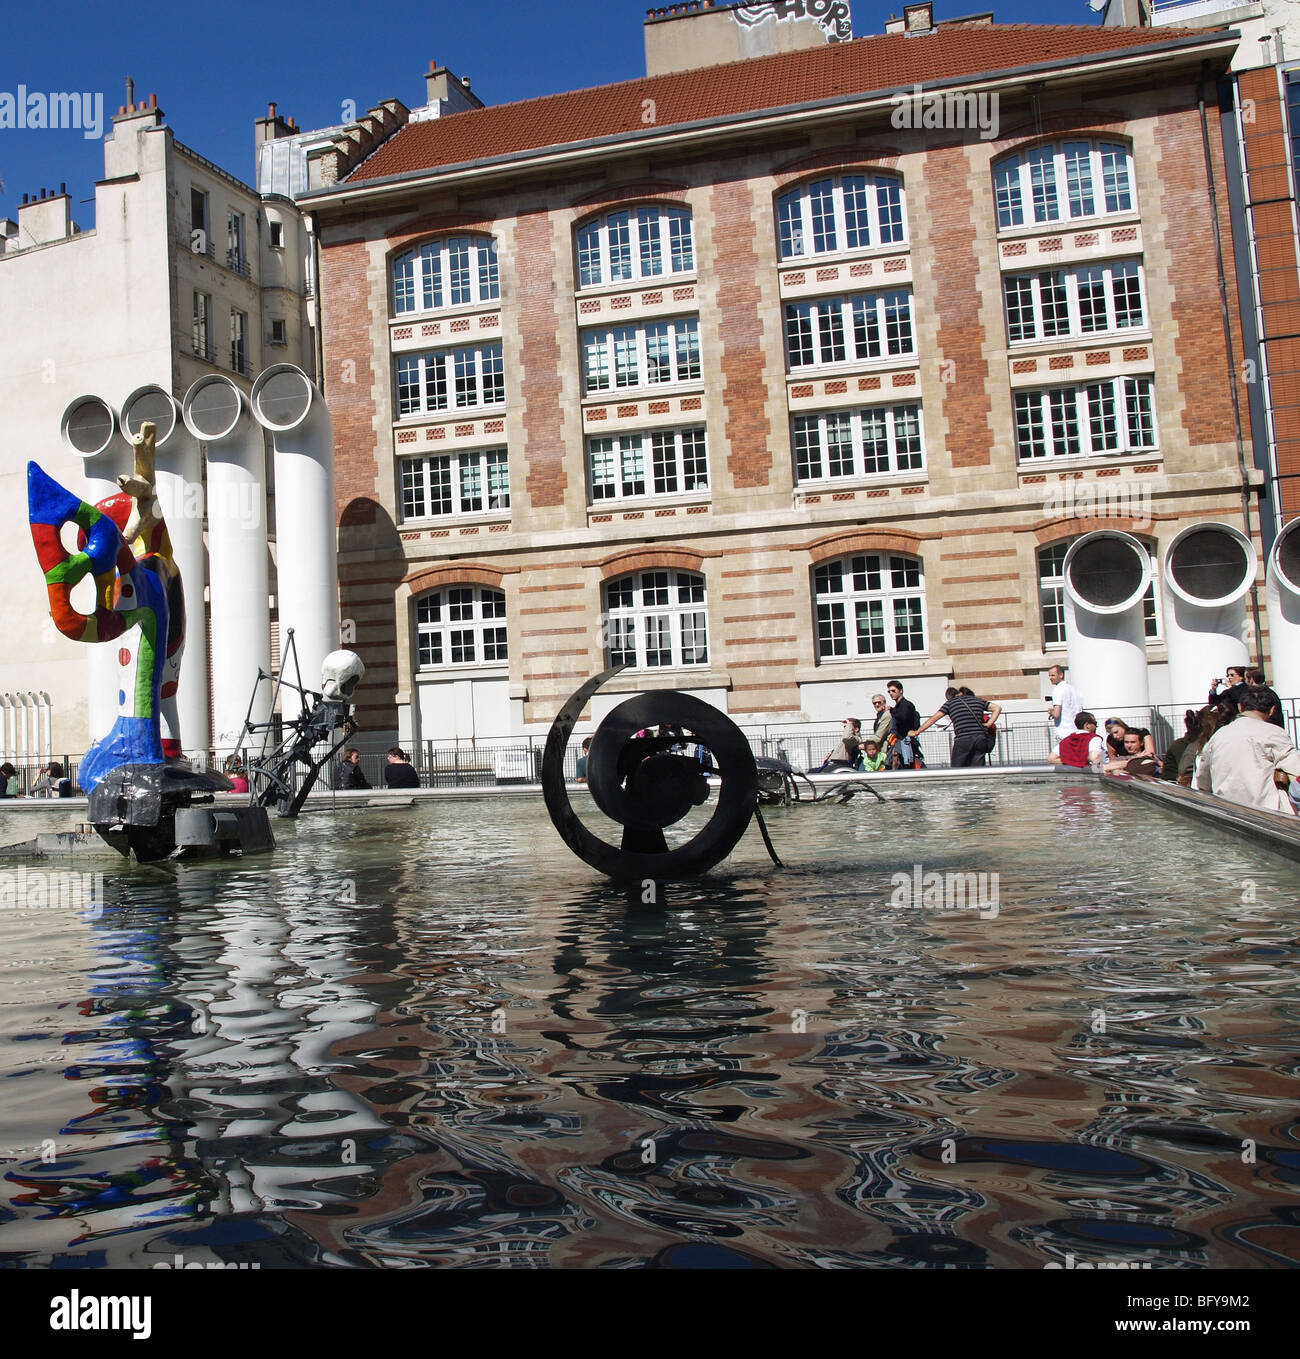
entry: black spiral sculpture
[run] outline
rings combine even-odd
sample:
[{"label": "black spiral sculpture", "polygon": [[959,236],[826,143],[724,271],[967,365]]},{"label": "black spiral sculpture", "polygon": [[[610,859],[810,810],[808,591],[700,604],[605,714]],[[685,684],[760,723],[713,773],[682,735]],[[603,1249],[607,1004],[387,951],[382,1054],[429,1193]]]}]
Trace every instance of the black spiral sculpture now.
[{"label": "black spiral sculpture", "polygon": [[[745,736],[725,714],[696,698],[676,692],[649,693],[621,703],[607,715],[593,735],[587,759],[587,787],[600,810],[624,827],[621,847],[608,844],[583,825],[574,812],[565,789],[563,761],[573,726],[591,696],[624,667],[618,665],[587,681],[567,701],[549,730],[541,774],[546,807],[557,830],[573,852],[593,867],[613,878],[654,879],[689,877],[709,871],[735,848],[757,810],[758,778],[755,760]],[[668,724],[686,727],[711,754],[721,783],[713,816],[690,841],[669,850],[663,831],[707,800],[709,788],[697,758],[670,752],[677,737],[634,738],[637,731]]]}]

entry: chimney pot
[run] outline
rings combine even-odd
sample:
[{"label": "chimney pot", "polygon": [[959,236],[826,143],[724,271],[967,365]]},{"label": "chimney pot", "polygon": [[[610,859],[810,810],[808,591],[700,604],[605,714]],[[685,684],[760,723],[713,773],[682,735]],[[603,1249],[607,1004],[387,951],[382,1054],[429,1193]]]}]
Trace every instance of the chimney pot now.
[{"label": "chimney pot", "polygon": [[430,58],[429,67],[429,73],[433,72],[437,69],[437,65],[436,60]]},{"label": "chimney pot", "polygon": [[151,110],[156,108],[157,104],[156,93],[150,93],[149,98],[149,107]]},{"label": "chimney pot", "polygon": [[22,204],[25,205],[29,202],[29,195],[25,192],[22,197]]},{"label": "chimney pot", "polygon": [[274,119],[276,115],[276,110],[277,106],[275,102],[269,102],[267,118],[270,119]]},{"label": "chimney pot", "polygon": [[60,182],[60,195],[65,196],[67,192],[66,187],[66,182]]},{"label": "chimney pot", "polygon": [[294,116],[289,116],[287,120],[287,124],[290,128],[294,128],[296,126]]}]

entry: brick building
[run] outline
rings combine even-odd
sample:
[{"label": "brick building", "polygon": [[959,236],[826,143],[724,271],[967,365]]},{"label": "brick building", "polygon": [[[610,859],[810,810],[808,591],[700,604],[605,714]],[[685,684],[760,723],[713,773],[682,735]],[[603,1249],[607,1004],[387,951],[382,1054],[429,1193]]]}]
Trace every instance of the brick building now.
[{"label": "brick building", "polygon": [[[1219,306],[1236,292],[1221,137],[1203,138],[1200,100],[1228,68],[1238,36],[1224,29],[994,25],[989,15],[936,24],[929,5],[914,5],[881,36],[825,42],[693,70],[658,57],[651,77],[413,123],[389,100],[364,144],[335,146],[303,204],[314,212],[321,245],[323,368],[336,434],[342,611],[368,668],[359,717],[375,741],[504,735],[541,729],[580,680],[616,660],[631,664],[596,700],[594,719],[629,690],[671,686],[700,695],[744,723],[840,718],[896,676],[924,710],[953,678],[1011,706],[1041,710],[1045,670],[1065,650],[1059,568],[1070,541],[1101,523],[1134,531],[1160,564],[1163,546],[1190,521],[1220,519],[1259,541],[1258,474],[1246,464],[1251,414],[1231,378],[1243,346],[1238,317]],[[646,32],[662,48],[661,25],[712,24],[745,7],[680,6],[650,15]],[[1164,701],[1159,583],[1147,598],[1153,701]]]}]

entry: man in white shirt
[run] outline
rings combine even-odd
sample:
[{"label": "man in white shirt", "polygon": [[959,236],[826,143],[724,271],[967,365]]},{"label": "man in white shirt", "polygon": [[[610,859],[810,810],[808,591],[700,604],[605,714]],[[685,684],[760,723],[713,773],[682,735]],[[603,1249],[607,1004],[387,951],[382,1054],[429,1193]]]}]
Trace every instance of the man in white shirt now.
[{"label": "man in white shirt", "polygon": [[1196,777],[1197,789],[1243,806],[1291,815],[1293,810],[1286,793],[1275,785],[1274,773],[1280,771],[1300,778],[1300,753],[1285,733],[1269,722],[1268,713],[1272,706],[1271,698],[1260,689],[1248,687],[1239,700],[1239,715],[1235,720],[1217,730],[1202,751]]},{"label": "man in white shirt", "polygon": [[1075,718],[1083,708],[1082,700],[1077,690],[1065,680],[1065,668],[1057,664],[1049,668],[1048,678],[1054,687],[1049,703],[1049,714],[1052,725],[1052,744],[1054,749],[1066,737],[1076,731]]}]

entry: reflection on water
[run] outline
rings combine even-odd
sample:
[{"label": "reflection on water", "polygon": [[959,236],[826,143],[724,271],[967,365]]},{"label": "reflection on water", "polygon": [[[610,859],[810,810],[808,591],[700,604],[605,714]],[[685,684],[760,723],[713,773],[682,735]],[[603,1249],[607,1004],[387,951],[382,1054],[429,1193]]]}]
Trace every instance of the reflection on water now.
[{"label": "reflection on water", "polygon": [[[555,838],[540,802],[489,800],[311,816],[276,829],[280,847],[270,860],[142,867],[110,862],[104,912],[0,911],[0,1259],[9,1265],[144,1266],[175,1260],[257,1266],[1034,1267],[1072,1260],[1167,1267],[1274,1266],[1300,1262],[1300,1124],[1295,1113],[1297,985],[1294,866],[1098,785],[1045,782],[890,787],[890,800],[774,810],[768,820],[787,869],[772,868],[753,830],[723,870],[694,885],[625,888],[600,883]],[[895,885],[919,873],[997,873],[997,911],[902,903]],[[0,842],[30,836],[33,818],[0,817]]]}]

